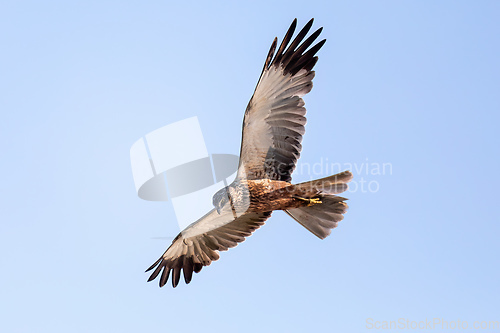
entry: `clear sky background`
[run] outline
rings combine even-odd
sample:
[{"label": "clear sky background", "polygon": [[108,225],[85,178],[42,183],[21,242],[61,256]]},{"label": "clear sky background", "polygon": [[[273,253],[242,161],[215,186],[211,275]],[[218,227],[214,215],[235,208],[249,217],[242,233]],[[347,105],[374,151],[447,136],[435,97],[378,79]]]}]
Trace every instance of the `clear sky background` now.
[{"label": "clear sky background", "polygon": [[[0,289],[0,331],[7,332],[359,332],[367,331],[367,320],[388,321],[402,318],[414,321],[437,318],[449,321],[500,321],[500,282],[498,196],[500,83],[500,1],[397,1],[253,1],[249,2],[3,1],[0,5],[0,140],[2,189],[0,193]],[[335,163],[370,167],[354,171],[356,185],[372,183],[376,191],[355,189],[348,193],[350,209],[341,225],[323,242],[281,212],[275,213],[266,226],[194,277],[190,285],[158,288],[157,281],[148,284],[144,270],[164,252],[171,240],[153,237],[174,236],[176,223],[171,203],[147,202],[136,197],[128,150],[137,139],[162,126],[197,115],[210,153],[239,153],[242,118],[274,36],[282,37],[295,16],[302,27],[312,16],[327,42],[320,52],[313,92],[306,96],[308,120],[300,165]],[[374,166],[389,162],[392,171],[377,175]],[[294,180],[309,179],[311,175],[300,173]],[[328,170],[312,176],[327,176]]]}]

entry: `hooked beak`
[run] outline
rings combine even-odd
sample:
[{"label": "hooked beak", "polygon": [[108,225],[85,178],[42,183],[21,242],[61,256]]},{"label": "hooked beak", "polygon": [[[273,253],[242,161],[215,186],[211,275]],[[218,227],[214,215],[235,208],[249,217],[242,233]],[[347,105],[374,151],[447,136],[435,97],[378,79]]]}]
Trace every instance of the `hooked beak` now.
[{"label": "hooked beak", "polygon": [[217,213],[220,215],[221,208],[218,206],[216,208]]}]

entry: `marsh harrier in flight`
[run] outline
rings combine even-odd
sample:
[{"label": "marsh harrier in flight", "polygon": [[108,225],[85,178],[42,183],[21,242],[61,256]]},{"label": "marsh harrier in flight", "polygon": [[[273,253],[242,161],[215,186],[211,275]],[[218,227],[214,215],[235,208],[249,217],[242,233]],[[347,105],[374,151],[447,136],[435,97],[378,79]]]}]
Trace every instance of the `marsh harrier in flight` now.
[{"label": "marsh harrier in flight", "polygon": [[309,21],[292,41],[296,25],[295,18],[276,52],[277,38],[273,41],[256,88],[244,114],[242,139],[239,165],[236,178],[230,185],[217,192],[213,197],[214,208],[204,216],[181,231],[166,251],[147,271],[153,270],[148,282],[160,276],[159,285],[164,286],[171,273],[173,288],[178,285],[182,270],[186,284],[191,281],[193,272],[199,273],[202,268],[219,259],[219,253],[235,246],[264,224],[274,210],[282,210],[319,238],[326,238],[342,219],[347,209],[344,198],[336,195],[347,190],[347,184],[353,177],[349,171],[321,179],[293,185],[290,178],[300,155],[302,137],[305,133],[306,111],[302,97],[311,91],[315,73],[312,69],[319,58],[315,55],[325,43],[325,39],[311,46],[322,31],[322,27],[305,39],[314,21]]}]

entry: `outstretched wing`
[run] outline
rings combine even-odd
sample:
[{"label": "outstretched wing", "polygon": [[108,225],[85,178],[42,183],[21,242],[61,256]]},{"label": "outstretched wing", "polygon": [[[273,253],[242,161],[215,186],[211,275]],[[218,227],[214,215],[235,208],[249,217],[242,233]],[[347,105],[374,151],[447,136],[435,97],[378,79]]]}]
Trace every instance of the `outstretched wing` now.
[{"label": "outstretched wing", "polygon": [[183,275],[186,283],[190,283],[193,272],[199,273],[203,266],[209,266],[211,262],[219,259],[219,251],[225,251],[237,245],[242,242],[264,223],[270,216],[272,212],[250,213],[234,218],[231,209],[224,209],[219,215],[215,209],[208,213],[203,217],[183,230],[173,241],[171,245],[159,259],[150,267],[145,272],[149,271],[156,267],[148,280],[148,282],[153,280],[162,273],[158,286],[163,287],[167,281],[172,271],[172,286],[176,287],[180,279],[180,272],[183,271]]},{"label": "outstretched wing", "polygon": [[315,55],[327,40],[323,40],[307,50],[321,33],[322,28],[318,29],[308,38],[304,40],[313,23],[312,18],[289,45],[296,26],[296,18],[291,25],[276,54],[277,38],[273,43],[269,52],[257,86],[245,112],[238,175],[242,179],[268,179],[286,181],[290,182],[296,162],[300,155],[302,136],[305,132],[306,114],[305,104],[301,97],[311,91],[314,74],[312,70],[318,59]]}]

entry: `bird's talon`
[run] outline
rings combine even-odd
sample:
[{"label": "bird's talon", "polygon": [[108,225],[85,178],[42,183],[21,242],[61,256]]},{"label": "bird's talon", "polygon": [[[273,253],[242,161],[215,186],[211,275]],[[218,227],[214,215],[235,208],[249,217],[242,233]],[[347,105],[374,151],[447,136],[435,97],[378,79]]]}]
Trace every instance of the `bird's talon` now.
[{"label": "bird's talon", "polygon": [[309,199],[308,202],[308,206],[311,206],[315,204],[320,204],[323,202],[318,198],[311,198],[313,199]]},{"label": "bird's talon", "polygon": [[315,204],[319,204],[323,202],[319,199],[321,198],[313,198],[311,199],[299,197],[297,196],[296,198],[303,201],[307,202],[307,206],[311,206]]}]

